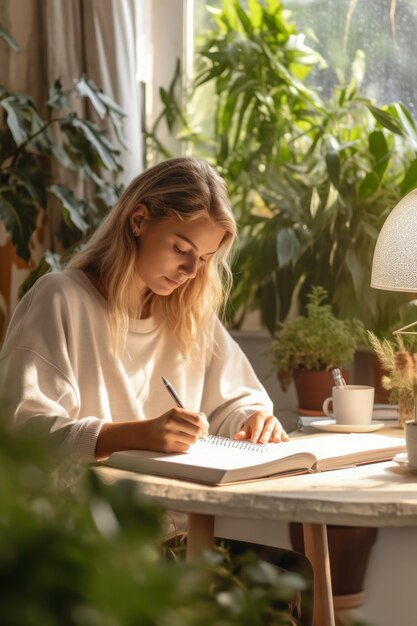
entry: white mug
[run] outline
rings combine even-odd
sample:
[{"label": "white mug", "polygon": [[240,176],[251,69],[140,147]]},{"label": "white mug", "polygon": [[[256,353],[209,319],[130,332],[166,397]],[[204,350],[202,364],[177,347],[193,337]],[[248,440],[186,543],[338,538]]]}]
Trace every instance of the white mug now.
[{"label": "white mug", "polygon": [[[323,412],[329,417],[333,418],[337,424],[350,425],[365,425],[370,424],[372,420],[374,399],[374,387],[362,385],[347,385],[345,386],[334,386],[332,389],[332,397],[326,398],[323,404]],[[330,411],[329,406],[332,402],[333,407],[333,411]]]}]

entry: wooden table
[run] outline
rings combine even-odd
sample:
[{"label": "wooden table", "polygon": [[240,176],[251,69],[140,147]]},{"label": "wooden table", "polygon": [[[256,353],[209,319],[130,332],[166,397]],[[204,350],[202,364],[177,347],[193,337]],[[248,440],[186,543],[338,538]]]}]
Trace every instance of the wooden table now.
[{"label": "wooden table", "polygon": [[186,512],[189,516],[188,556],[197,557],[204,549],[212,547],[214,542],[214,519],[216,515],[253,520],[272,520],[303,523],[306,549],[306,553],[312,563],[314,574],[314,626],[334,626],[334,618],[326,528],[326,524],[382,527],[417,526],[417,476],[390,462],[327,472],[264,480],[220,487],[212,487],[199,484],[102,467],[97,470],[104,480],[112,482],[122,479],[134,480],[140,493],[153,502],[165,508]]}]

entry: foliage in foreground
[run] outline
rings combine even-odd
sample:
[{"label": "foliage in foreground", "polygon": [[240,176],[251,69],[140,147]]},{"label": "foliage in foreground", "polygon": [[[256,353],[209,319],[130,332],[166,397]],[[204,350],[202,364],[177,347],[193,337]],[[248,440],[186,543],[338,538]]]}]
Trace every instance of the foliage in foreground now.
[{"label": "foliage in foreground", "polygon": [[278,573],[273,567],[248,553],[232,563],[228,555],[221,552],[208,554],[204,563],[194,564],[169,558],[162,544],[163,518],[161,513],[141,500],[133,483],[125,480],[113,485],[103,484],[93,469],[57,463],[56,456],[46,452],[33,434],[16,436],[0,425],[0,591],[1,621],[6,626],[167,626],[297,625],[298,621],[289,614],[288,604],[305,585],[296,575]]}]

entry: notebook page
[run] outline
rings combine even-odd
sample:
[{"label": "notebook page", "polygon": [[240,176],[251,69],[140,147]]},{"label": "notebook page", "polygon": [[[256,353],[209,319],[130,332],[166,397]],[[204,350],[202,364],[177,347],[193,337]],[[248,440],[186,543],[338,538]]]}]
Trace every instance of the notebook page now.
[{"label": "notebook page", "polygon": [[160,454],[141,452],[142,455],[156,458],[163,463],[170,463],[177,461],[183,465],[188,465],[211,468],[220,468],[226,470],[241,468],[258,465],[285,458],[294,454],[306,453],[306,442],[296,441],[268,444],[254,444],[248,441],[238,441],[217,436],[208,436],[192,445],[187,452],[175,454]]}]

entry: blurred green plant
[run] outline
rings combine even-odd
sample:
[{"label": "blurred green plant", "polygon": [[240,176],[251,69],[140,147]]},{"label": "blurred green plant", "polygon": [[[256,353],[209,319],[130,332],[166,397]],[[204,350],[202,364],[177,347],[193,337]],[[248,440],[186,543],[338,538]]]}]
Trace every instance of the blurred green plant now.
[{"label": "blurred green plant", "polygon": [[47,448],[36,432],[10,432],[1,420],[0,425],[0,589],[1,623],[10,626],[129,626],[133,624],[152,626],[211,626],[215,624],[233,626],[248,624],[252,626],[298,626],[297,618],[291,615],[288,605],[306,585],[297,575],[280,573],[268,563],[258,560],[248,552],[234,561],[223,551],[208,554],[204,562],[194,563],[168,557],[163,542],[163,518],[161,512],[145,503],[138,494],[137,483],[123,479],[112,485],[102,482],[94,469],[59,461],[56,451]]},{"label": "blurred green plant", "polygon": [[[73,109],[77,98],[88,101],[100,120],[108,120],[113,128],[120,145],[126,147],[123,132],[124,111],[83,74],[70,89],[65,88],[57,78],[49,88],[48,101],[38,109],[29,95],[13,91],[6,86],[0,85],[0,216],[16,249],[17,255],[27,262],[31,260],[31,239],[41,213],[49,215],[51,211],[58,210],[60,221],[58,236],[61,247],[65,250],[76,244],[94,228],[117,198],[121,190],[116,178],[122,170],[119,147],[110,141],[104,129],[97,123],[79,115]],[[42,261],[38,274],[59,262],[59,256],[50,254]],[[18,52],[20,48],[11,35],[0,27],[0,38]],[[83,186],[82,197],[77,197],[74,191],[81,182]]]}]

